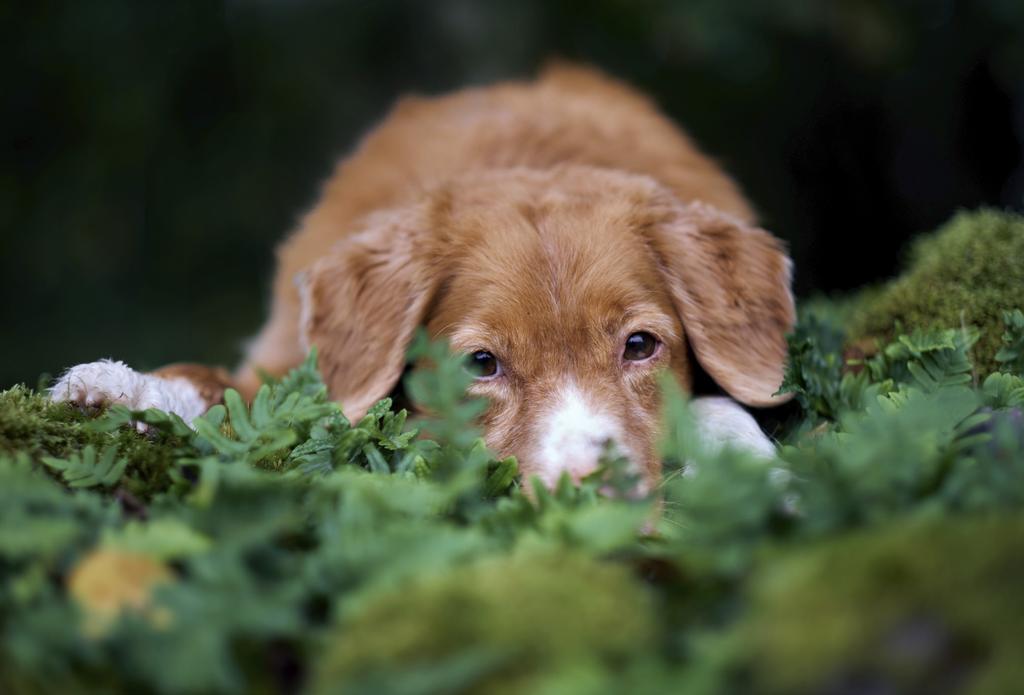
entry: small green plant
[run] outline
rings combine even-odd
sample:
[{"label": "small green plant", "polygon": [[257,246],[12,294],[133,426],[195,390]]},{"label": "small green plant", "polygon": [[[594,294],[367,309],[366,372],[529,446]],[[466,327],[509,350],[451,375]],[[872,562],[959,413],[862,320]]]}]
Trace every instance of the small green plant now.
[{"label": "small green plant", "polygon": [[1004,312],[1003,319],[1006,326],[1006,330],[1002,337],[1003,345],[995,355],[995,359],[1005,370],[1024,374],[1024,313],[1019,308],[1012,311]]},{"label": "small green plant", "polygon": [[47,456],[42,459],[43,463],[53,469],[60,471],[62,479],[72,488],[100,486],[110,487],[119,482],[128,463],[127,458],[117,458],[117,445],[110,445],[97,457],[95,448],[88,444],[80,453],[72,453],[66,460]]}]

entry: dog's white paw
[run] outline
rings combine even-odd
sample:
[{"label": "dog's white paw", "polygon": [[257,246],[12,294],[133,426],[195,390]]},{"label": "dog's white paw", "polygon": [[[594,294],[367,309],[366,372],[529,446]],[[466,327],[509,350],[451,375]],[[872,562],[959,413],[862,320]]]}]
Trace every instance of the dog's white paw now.
[{"label": "dog's white paw", "polygon": [[691,411],[695,419],[697,432],[705,448],[709,453],[718,451],[727,446],[734,447],[768,460],[776,458],[776,450],[774,444],[762,431],[753,417],[737,403],[729,398],[719,397],[699,397],[691,401]]},{"label": "dog's white paw", "polygon": [[[193,384],[184,378],[163,378],[138,372],[119,361],[102,360],[75,366],[68,370],[50,390],[51,399],[56,402],[68,402],[81,406],[93,407],[107,405],[121,404],[133,410],[142,410],[153,408],[176,414],[189,423],[207,410],[207,405]],[[138,423],[141,432],[146,429],[145,423]]]}]

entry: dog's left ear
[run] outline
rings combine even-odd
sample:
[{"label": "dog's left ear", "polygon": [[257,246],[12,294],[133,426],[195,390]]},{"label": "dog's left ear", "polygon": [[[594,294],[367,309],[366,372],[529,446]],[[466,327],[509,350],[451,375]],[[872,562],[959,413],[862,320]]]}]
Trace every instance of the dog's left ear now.
[{"label": "dog's left ear", "polygon": [[733,398],[750,406],[770,406],[784,402],[789,396],[772,396],[782,383],[787,354],[786,336],[795,323],[795,307],[790,288],[792,267],[780,241],[765,230],[755,227],[703,203],[682,204],[662,199],[656,207],[658,219],[647,230],[648,242],[660,260],[685,332],[702,367]]},{"label": "dog's left ear", "polygon": [[364,229],[344,239],[327,255],[319,259],[298,281],[302,304],[300,332],[307,348],[315,346],[318,352],[319,365],[331,397],[341,403],[345,415],[352,421],[358,420],[377,401],[387,396],[401,378],[407,350],[417,326],[422,323],[438,284],[439,269],[430,260],[428,248],[429,224],[424,210],[414,207],[369,217]]}]

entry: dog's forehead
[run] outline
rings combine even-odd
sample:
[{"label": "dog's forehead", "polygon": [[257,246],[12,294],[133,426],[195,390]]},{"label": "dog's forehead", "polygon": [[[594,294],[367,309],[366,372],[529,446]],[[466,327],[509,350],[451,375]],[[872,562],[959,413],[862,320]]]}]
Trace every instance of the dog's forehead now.
[{"label": "dog's forehead", "polygon": [[498,205],[452,220],[455,233],[464,235],[453,245],[457,255],[449,265],[445,291],[437,304],[431,327],[454,337],[465,350],[484,333],[490,341],[502,341],[507,349],[518,352],[537,350],[538,346],[567,344],[576,350],[605,350],[607,341],[617,337],[625,315],[639,311],[666,321],[674,314],[655,259],[629,214],[627,205],[583,205],[577,200],[546,196],[533,204],[521,201],[513,207]]},{"label": "dog's forehead", "polygon": [[610,194],[607,198],[563,194],[556,188],[539,193],[536,199],[518,196],[478,206],[452,218],[453,232],[462,247],[461,271],[471,273],[477,270],[491,274],[502,294],[515,287],[530,291],[545,287],[564,295],[582,288],[597,293],[617,290],[623,285],[646,284],[655,266],[654,257],[642,234],[642,218],[633,203]]}]

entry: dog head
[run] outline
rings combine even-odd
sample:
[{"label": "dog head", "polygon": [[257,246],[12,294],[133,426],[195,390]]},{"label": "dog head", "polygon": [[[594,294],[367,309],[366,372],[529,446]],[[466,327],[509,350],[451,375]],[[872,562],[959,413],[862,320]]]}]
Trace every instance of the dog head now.
[{"label": "dog head", "polygon": [[732,398],[749,405],[766,407],[781,400],[772,395],[781,383],[786,350],[784,337],[794,322],[789,261],[775,237],[701,203],[684,204],[649,178],[584,167],[568,166],[544,172],[510,169],[457,180],[405,208],[377,214],[308,271],[303,284],[303,326],[309,344],[317,346],[330,391],[351,417],[358,417],[393,388],[403,371],[407,346],[420,323],[468,356],[479,374],[470,391],[491,400],[483,419],[487,445],[502,455],[517,455],[523,475],[536,475],[551,487],[565,471],[576,481],[594,470],[609,443],[628,458],[650,485],[661,471],[655,448],[660,407],[657,374],[668,368],[686,388],[691,384],[688,345],[702,367]]}]

